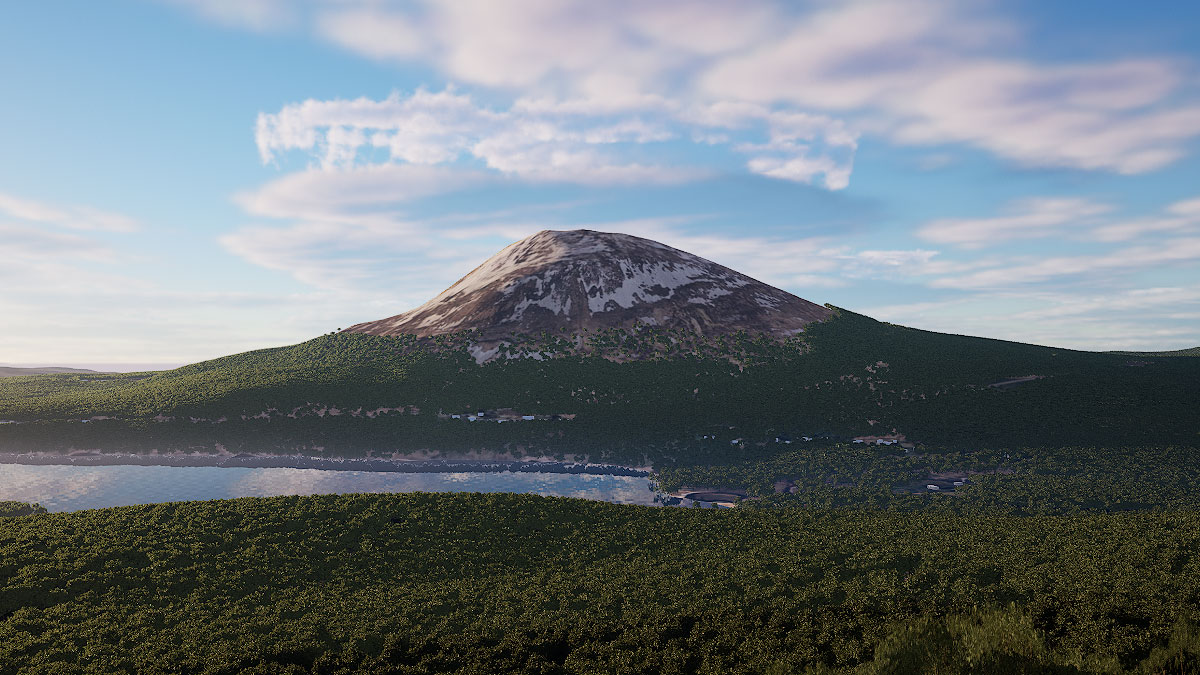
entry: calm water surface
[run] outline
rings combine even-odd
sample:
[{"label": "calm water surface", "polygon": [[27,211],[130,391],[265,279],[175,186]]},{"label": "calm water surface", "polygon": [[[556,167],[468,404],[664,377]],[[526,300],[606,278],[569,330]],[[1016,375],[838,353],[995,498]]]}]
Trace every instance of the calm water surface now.
[{"label": "calm water surface", "polygon": [[253,496],[300,495],[339,493],[459,492],[511,492],[582,498],[628,504],[653,504],[655,495],[647,477],[575,474],[494,472],[446,473],[395,473],[282,468],[231,468],[209,467],[22,465],[0,463],[0,501],[37,502],[54,512],[173,501],[218,499]]}]

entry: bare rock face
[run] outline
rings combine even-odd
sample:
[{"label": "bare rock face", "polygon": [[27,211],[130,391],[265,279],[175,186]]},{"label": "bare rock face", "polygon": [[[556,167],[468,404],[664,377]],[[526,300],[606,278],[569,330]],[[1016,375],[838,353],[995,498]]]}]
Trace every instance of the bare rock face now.
[{"label": "bare rock face", "polygon": [[380,335],[414,334],[424,337],[476,329],[481,343],[498,343],[515,334],[537,335],[544,331],[578,333],[642,324],[681,329],[708,336],[744,331],[786,337],[802,331],[805,325],[830,317],[830,310],[705,259],[644,238],[586,230],[543,231],[508,246],[426,304],[397,316],[355,325],[346,331]]}]

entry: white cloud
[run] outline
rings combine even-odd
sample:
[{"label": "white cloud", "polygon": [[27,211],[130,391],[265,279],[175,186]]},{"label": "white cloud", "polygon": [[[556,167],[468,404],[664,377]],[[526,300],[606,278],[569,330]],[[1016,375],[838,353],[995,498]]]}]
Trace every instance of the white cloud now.
[{"label": "white cloud", "polygon": [[1200,308],[1200,287],[1155,287],[1125,290],[1095,295],[1052,295],[1053,306],[1026,311],[1012,316],[1014,320],[1021,321],[1051,318],[1095,315],[1112,317],[1119,314],[1130,312],[1143,316],[1151,312],[1171,310],[1172,314],[1178,310],[1190,307]]},{"label": "white cloud", "polygon": [[235,201],[252,215],[271,218],[347,221],[365,218],[377,219],[382,215],[391,218],[400,215],[400,206],[419,198],[455,191],[494,181],[494,177],[479,171],[467,171],[424,165],[373,164],[365,166],[341,169],[314,168],[285,175],[254,190],[235,195]]},{"label": "white cloud", "polygon": [[1200,105],[1160,109],[1148,107],[1165,99],[1182,78],[1171,63],[1148,61],[1061,67],[1037,66],[1020,62],[990,60],[958,63],[943,72],[932,73],[910,91],[885,98],[879,105],[894,116],[891,137],[903,143],[934,144],[956,141],[970,144],[1023,164],[1109,170],[1127,174],[1142,173],[1163,167],[1182,156],[1181,142],[1200,134]]},{"label": "white cloud", "polygon": [[1177,202],[1170,205],[1166,209],[1169,213],[1185,217],[1200,218],[1200,198]]},{"label": "white cloud", "polygon": [[0,276],[20,276],[18,272],[22,264],[41,259],[111,261],[114,257],[114,251],[107,245],[92,238],[70,233],[52,232],[35,226],[0,223],[0,260],[4,260],[4,265],[0,265]]},{"label": "white cloud", "polygon": [[57,206],[20,198],[0,192],[0,212],[17,219],[54,225],[77,230],[91,230],[117,232],[132,232],[140,228],[136,221],[126,216],[85,206]]},{"label": "white cloud", "polygon": [[856,259],[868,265],[877,267],[899,269],[917,268],[922,269],[929,264],[938,253],[937,251],[917,249],[918,250],[866,250],[858,252],[855,256]]},{"label": "white cloud", "polygon": [[1158,245],[1133,247],[1097,255],[1049,257],[1025,263],[1018,263],[976,272],[961,276],[936,279],[930,283],[931,287],[964,289],[987,288],[1002,288],[1040,283],[1053,278],[1149,269],[1157,266],[1187,263],[1200,260],[1200,238],[1192,237],[1169,240]]},{"label": "white cloud", "polygon": [[[970,6],[938,0],[861,0],[800,10],[782,3],[759,0],[733,5],[716,1],[647,3],[621,0],[605,3],[534,0],[457,0],[396,3],[351,1],[307,5],[309,11],[284,11],[279,3],[260,0],[248,3],[195,3],[196,9],[254,26],[310,13],[316,35],[369,58],[429,63],[453,80],[515,92],[519,103],[502,115],[573,111],[593,115],[612,111],[681,110],[698,104],[784,106],[786,114],[815,116],[817,110],[874,119],[876,130],[899,143],[922,144],[965,143],[1021,164],[1141,173],[1165,166],[1183,155],[1182,143],[1200,134],[1200,107],[1177,94],[1186,81],[1181,63],[1154,58],[1049,65],[1010,56],[1021,32],[1012,22]],[[754,156],[747,161],[750,171],[788,180],[815,181],[834,190],[846,184],[851,164],[846,158],[794,139],[785,156]],[[392,140],[373,139],[407,161],[447,161],[471,150],[439,113],[388,132]],[[361,144],[346,116],[339,116],[322,135],[307,126],[290,135],[284,123],[259,136],[290,136],[286,144],[261,146],[265,156],[290,147],[310,149],[319,142],[325,164],[345,163]],[[612,180],[620,164],[557,146],[571,139],[542,137],[539,148],[524,148],[521,155],[539,160],[560,155],[568,172],[585,163],[580,180]],[[525,167],[523,163],[493,157],[492,166]],[[836,147],[851,148],[826,134],[822,140]],[[477,140],[484,131],[473,125],[468,136]],[[609,169],[591,170],[596,161]]]},{"label": "white cloud", "polygon": [[1181,234],[1200,233],[1200,198],[1172,203],[1158,216],[1107,224],[1093,230],[1092,234],[1097,240],[1107,242],[1126,241],[1154,233],[1166,233]]},{"label": "white cloud", "polygon": [[[419,20],[422,32],[430,36],[435,62],[452,78],[488,86],[520,88],[542,87],[594,98],[630,97],[669,86],[674,78],[695,67],[695,59],[707,59],[751,45],[774,32],[780,11],[773,3],[751,0],[734,5],[716,0],[644,2],[621,0],[603,3],[576,1],[517,0],[501,3],[490,0],[451,0],[422,3],[418,9],[397,11],[406,20]],[[344,42],[342,46],[362,52],[358,45]]]},{"label": "white cloud", "polygon": [[1200,344],[1200,325],[1188,321],[1188,315],[1173,310],[1200,306],[1200,288],[1157,288],[1099,293],[1089,292],[1048,292],[1036,289],[998,292],[983,292],[942,300],[854,309],[875,318],[928,330],[1010,340],[1050,346],[1090,350],[1153,350],[1182,348]]},{"label": "white cloud", "polygon": [[976,248],[1014,239],[1046,237],[1062,233],[1064,229],[1094,223],[1096,217],[1111,210],[1110,206],[1078,198],[1034,198],[1021,200],[1010,206],[1010,215],[996,217],[973,219],[944,219],[931,222],[919,228],[916,233],[920,238],[939,243],[952,244],[968,248]]},{"label": "white cloud", "polygon": [[[733,4],[716,0],[588,3],[581,0],[453,0],[395,3],[348,0],[314,5],[314,31],[322,38],[369,58],[428,63],[455,81],[515,92],[530,105],[586,106],[589,111],[636,110],[719,102],[790,106],[797,112],[827,111],[877,118],[880,132],[900,143],[926,144],[965,143],[1021,164],[1141,173],[1167,165],[1182,156],[1181,143],[1200,134],[1200,107],[1177,94],[1187,81],[1182,64],[1161,57],[1049,65],[1010,55],[1020,49],[1021,30],[1013,22],[979,6],[940,0],[859,0],[798,8],[787,3],[756,0]],[[234,3],[194,3],[217,17],[243,13],[242,23],[261,24],[276,11],[276,3],[259,0],[233,10]],[[755,163],[774,175],[810,177],[818,160],[808,156],[794,162],[761,160]]]},{"label": "white cloud", "polygon": [[714,96],[766,103],[787,100],[819,109],[852,109],[874,104],[887,95],[909,91],[921,83],[927,70],[942,67],[946,55],[960,51],[966,42],[983,33],[958,17],[949,3],[913,1],[905,2],[851,2],[824,6],[811,14],[793,18],[786,33],[716,63],[702,73],[699,86]]},{"label": "white cloud", "polygon": [[290,27],[296,20],[293,3],[288,0],[159,0],[168,4],[185,6],[201,15],[226,25],[264,31]]},{"label": "white cloud", "polygon": [[685,142],[673,127],[688,125],[705,134],[715,128],[733,130],[743,142],[724,141],[733,152],[749,155],[748,167],[752,172],[800,183],[817,183],[835,191],[848,185],[858,136],[837,119],[788,111],[774,111],[760,106],[695,108],[679,111],[658,111],[635,114],[597,114],[569,106],[519,101],[507,110],[492,110],[476,104],[470,96],[448,89],[437,93],[421,89],[409,96],[394,94],[385,99],[310,101],[286,106],[277,113],[259,115],[256,139],[263,162],[273,162],[289,151],[301,151],[317,159],[325,169],[370,163],[372,151],[384,151],[391,162],[483,168],[532,182],[568,182],[589,185],[666,184],[697,180],[713,172],[704,166],[675,166],[652,162],[641,146],[672,141]]},{"label": "white cloud", "polygon": [[335,44],[375,59],[409,59],[420,56],[429,47],[425,32],[408,17],[401,14],[384,12],[375,7],[355,8],[324,12],[316,19],[316,32]]},{"label": "white cloud", "polygon": [[830,190],[838,190],[846,188],[849,184],[850,169],[831,157],[823,155],[815,157],[811,157],[804,154],[807,150],[807,146],[795,146],[793,156],[789,158],[767,157],[755,157],[746,164],[752,172],[775,178],[803,183],[813,183],[817,176],[823,176],[823,185]]},{"label": "white cloud", "polygon": [[384,149],[392,161],[429,165],[452,164],[468,159],[500,173],[536,181],[600,184],[656,182],[674,182],[695,177],[697,171],[623,160],[603,147],[621,143],[642,144],[668,140],[672,134],[633,118],[614,124],[588,120],[565,122],[555,117],[489,110],[475,104],[470,97],[449,89],[437,93],[421,90],[405,98],[395,94],[379,102],[367,99],[305,102],[286,106],[277,114],[260,114],[256,139],[264,161],[272,161],[280,151],[305,150],[318,154],[324,167],[353,166],[360,152],[371,148]]},{"label": "white cloud", "polygon": [[970,15],[962,3],[915,0],[903,2],[855,2],[832,6],[800,19],[787,37],[713,64],[700,79],[703,89],[713,96],[764,102],[785,101],[821,110],[855,111],[880,115],[880,131],[901,143],[930,144],[961,141],[1023,164],[1139,173],[1162,167],[1181,156],[1180,142],[1200,134],[1200,105],[1164,105],[1185,79],[1177,63],[1150,59],[1051,66],[994,55],[1009,44],[1014,26],[995,18]]}]

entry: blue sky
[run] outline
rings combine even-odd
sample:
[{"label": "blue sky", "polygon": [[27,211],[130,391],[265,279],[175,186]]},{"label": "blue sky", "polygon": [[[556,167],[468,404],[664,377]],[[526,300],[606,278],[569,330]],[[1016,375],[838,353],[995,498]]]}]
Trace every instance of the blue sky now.
[{"label": "blue sky", "polygon": [[638,234],[691,251],[808,298],[920,328],[1087,349],[1169,349],[1200,345],[1200,50],[1193,37],[1200,15],[1197,3],[1035,2],[962,3],[921,0],[874,2],[467,0],[118,0],[7,4],[0,12],[0,269],[0,362],[18,364],[178,364],[258,347],[292,343],[353,323],[394,314],[423,302],[508,242],[542,229],[590,228]]}]

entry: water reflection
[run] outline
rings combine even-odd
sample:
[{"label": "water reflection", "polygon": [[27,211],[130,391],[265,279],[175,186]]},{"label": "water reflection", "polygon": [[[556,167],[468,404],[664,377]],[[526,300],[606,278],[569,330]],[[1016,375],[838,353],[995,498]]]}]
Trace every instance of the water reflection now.
[{"label": "water reflection", "polygon": [[22,465],[0,464],[0,500],[38,502],[51,511],[68,511],[159,502],[261,496],[343,493],[455,492],[511,492],[574,497],[628,504],[654,504],[654,495],[647,477],[577,474],[496,472],[492,473],[391,473],[284,468],[229,468],[209,467]]}]

